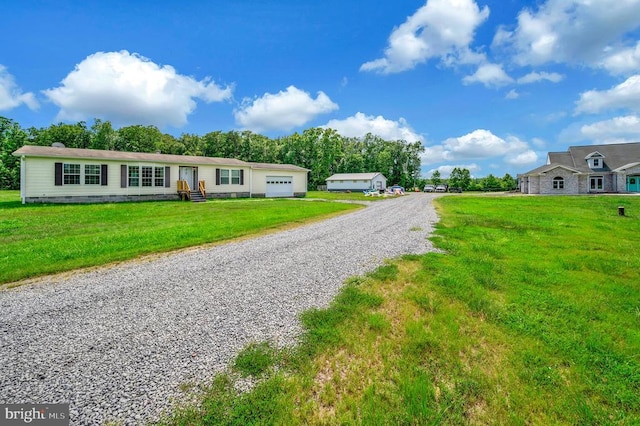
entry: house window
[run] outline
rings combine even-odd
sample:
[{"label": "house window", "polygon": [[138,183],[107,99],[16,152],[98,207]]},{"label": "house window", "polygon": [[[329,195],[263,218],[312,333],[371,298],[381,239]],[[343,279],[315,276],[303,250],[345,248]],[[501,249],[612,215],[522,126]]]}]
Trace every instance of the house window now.
[{"label": "house window", "polygon": [[80,185],[80,164],[66,164],[66,162],[63,166],[63,181],[65,185]]},{"label": "house window", "polygon": [[153,184],[153,167],[144,166],[140,169],[142,169],[142,186],[145,187],[151,187]]},{"label": "house window", "polygon": [[128,171],[128,182],[129,180],[128,186],[132,187],[133,186],[138,187],[136,186],[140,186],[139,177],[140,179],[139,170],[140,168],[137,166],[129,166]]},{"label": "house window", "polygon": [[165,185],[164,178],[164,167],[155,167],[154,170],[154,178],[155,178],[154,182],[154,186],[158,187],[162,187]]},{"label": "house window", "polygon": [[595,168],[600,167],[600,159],[596,158],[594,159],[593,160],[593,167]]},{"label": "house window", "polygon": [[560,177],[554,177],[553,180],[553,189],[564,189],[564,178]]},{"label": "house window", "polygon": [[88,185],[99,185],[100,183],[101,169],[100,165],[85,165],[85,171],[84,175],[85,175],[84,183]]},{"label": "house window", "polygon": [[240,183],[240,170],[231,170],[231,183],[239,185]]}]

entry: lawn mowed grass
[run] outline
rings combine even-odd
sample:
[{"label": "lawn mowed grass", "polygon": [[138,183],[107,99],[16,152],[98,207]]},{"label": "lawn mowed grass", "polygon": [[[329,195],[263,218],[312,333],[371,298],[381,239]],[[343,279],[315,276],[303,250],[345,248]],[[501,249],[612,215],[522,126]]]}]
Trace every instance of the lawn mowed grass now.
[{"label": "lawn mowed grass", "polygon": [[209,201],[205,203],[175,202],[166,201],[158,202],[70,205],[20,205],[18,191],[0,191],[0,283],[7,283],[31,277],[130,259],[140,255],[163,252],[202,244],[219,242],[296,224],[357,208],[343,203],[310,202],[280,199]]},{"label": "lawn mowed grass", "polygon": [[[640,228],[640,197],[500,197],[463,195],[436,199],[441,216],[433,242],[447,253],[407,256],[384,266],[369,275],[350,279],[329,309],[308,311],[301,317],[306,330],[298,346],[283,351],[258,341],[241,353],[229,372],[219,376],[210,385],[200,389],[201,406],[185,406],[162,424],[510,424],[623,425],[640,424]],[[249,393],[237,393],[233,381],[246,376],[256,377],[258,385]],[[618,217],[617,206],[625,206],[627,215]]]}]

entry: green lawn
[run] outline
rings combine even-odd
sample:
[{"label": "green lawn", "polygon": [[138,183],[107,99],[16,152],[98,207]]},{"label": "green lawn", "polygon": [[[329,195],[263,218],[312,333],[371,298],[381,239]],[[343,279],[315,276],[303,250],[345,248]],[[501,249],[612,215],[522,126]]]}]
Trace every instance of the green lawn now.
[{"label": "green lawn", "polygon": [[349,210],[358,207],[341,203],[310,202],[283,199],[273,200],[222,200],[203,203],[177,202],[156,202],[68,205],[20,205],[18,191],[0,191],[0,284],[36,276],[130,259],[140,255],[162,252],[203,244],[222,241],[293,225]]},{"label": "green lawn", "polygon": [[[240,354],[230,373],[217,377],[201,396],[201,407],[185,407],[163,424],[375,424],[634,425],[640,422],[640,197],[503,197],[463,195],[438,198],[436,202],[442,217],[433,242],[447,253],[408,256],[382,267],[370,275],[351,279],[329,309],[308,311],[302,317],[306,330],[299,346],[286,352],[256,342]],[[245,375],[261,378],[252,392],[238,394],[232,384]],[[617,206],[625,206],[627,216],[618,216]]]}]

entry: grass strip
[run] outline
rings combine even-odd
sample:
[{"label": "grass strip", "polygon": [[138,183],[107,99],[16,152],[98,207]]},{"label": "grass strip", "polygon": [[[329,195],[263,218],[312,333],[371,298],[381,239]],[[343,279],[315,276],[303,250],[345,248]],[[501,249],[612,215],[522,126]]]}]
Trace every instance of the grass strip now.
[{"label": "grass strip", "polygon": [[198,245],[214,243],[308,222],[357,208],[346,203],[307,202],[303,200],[271,199],[217,200],[204,203],[175,202],[169,201],[129,203],[63,205],[20,205],[18,191],[0,191],[0,266],[0,284],[37,276],[131,259],[141,255],[164,252]]}]

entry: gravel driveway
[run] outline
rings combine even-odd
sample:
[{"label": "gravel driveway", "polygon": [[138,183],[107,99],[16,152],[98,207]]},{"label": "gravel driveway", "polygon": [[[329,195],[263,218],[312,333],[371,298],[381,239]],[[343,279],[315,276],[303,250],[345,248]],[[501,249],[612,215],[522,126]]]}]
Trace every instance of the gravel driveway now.
[{"label": "gravel driveway", "polygon": [[183,383],[206,382],[216,373],[224,369],[239,350],[249,342],[268,340],[280,346],[293,344],[300,331],[297,314],[312,307],[326,307],[335,296],[346,278],[373,270],[386,259],[407,253],[424,253],[433,249],[428,237],[437,218],[430,200],[439,195],[418,193],[370,204],[363,209],[324,221],[261,237],[216,246],[185,251],[146,261],[134,261],[89,272],[45,278],[39,282],[0,292],[0,403],[70,403],[71,424],[101,424],[108,420],[137,425],[152,420],[183,395],[178,386]]}]

